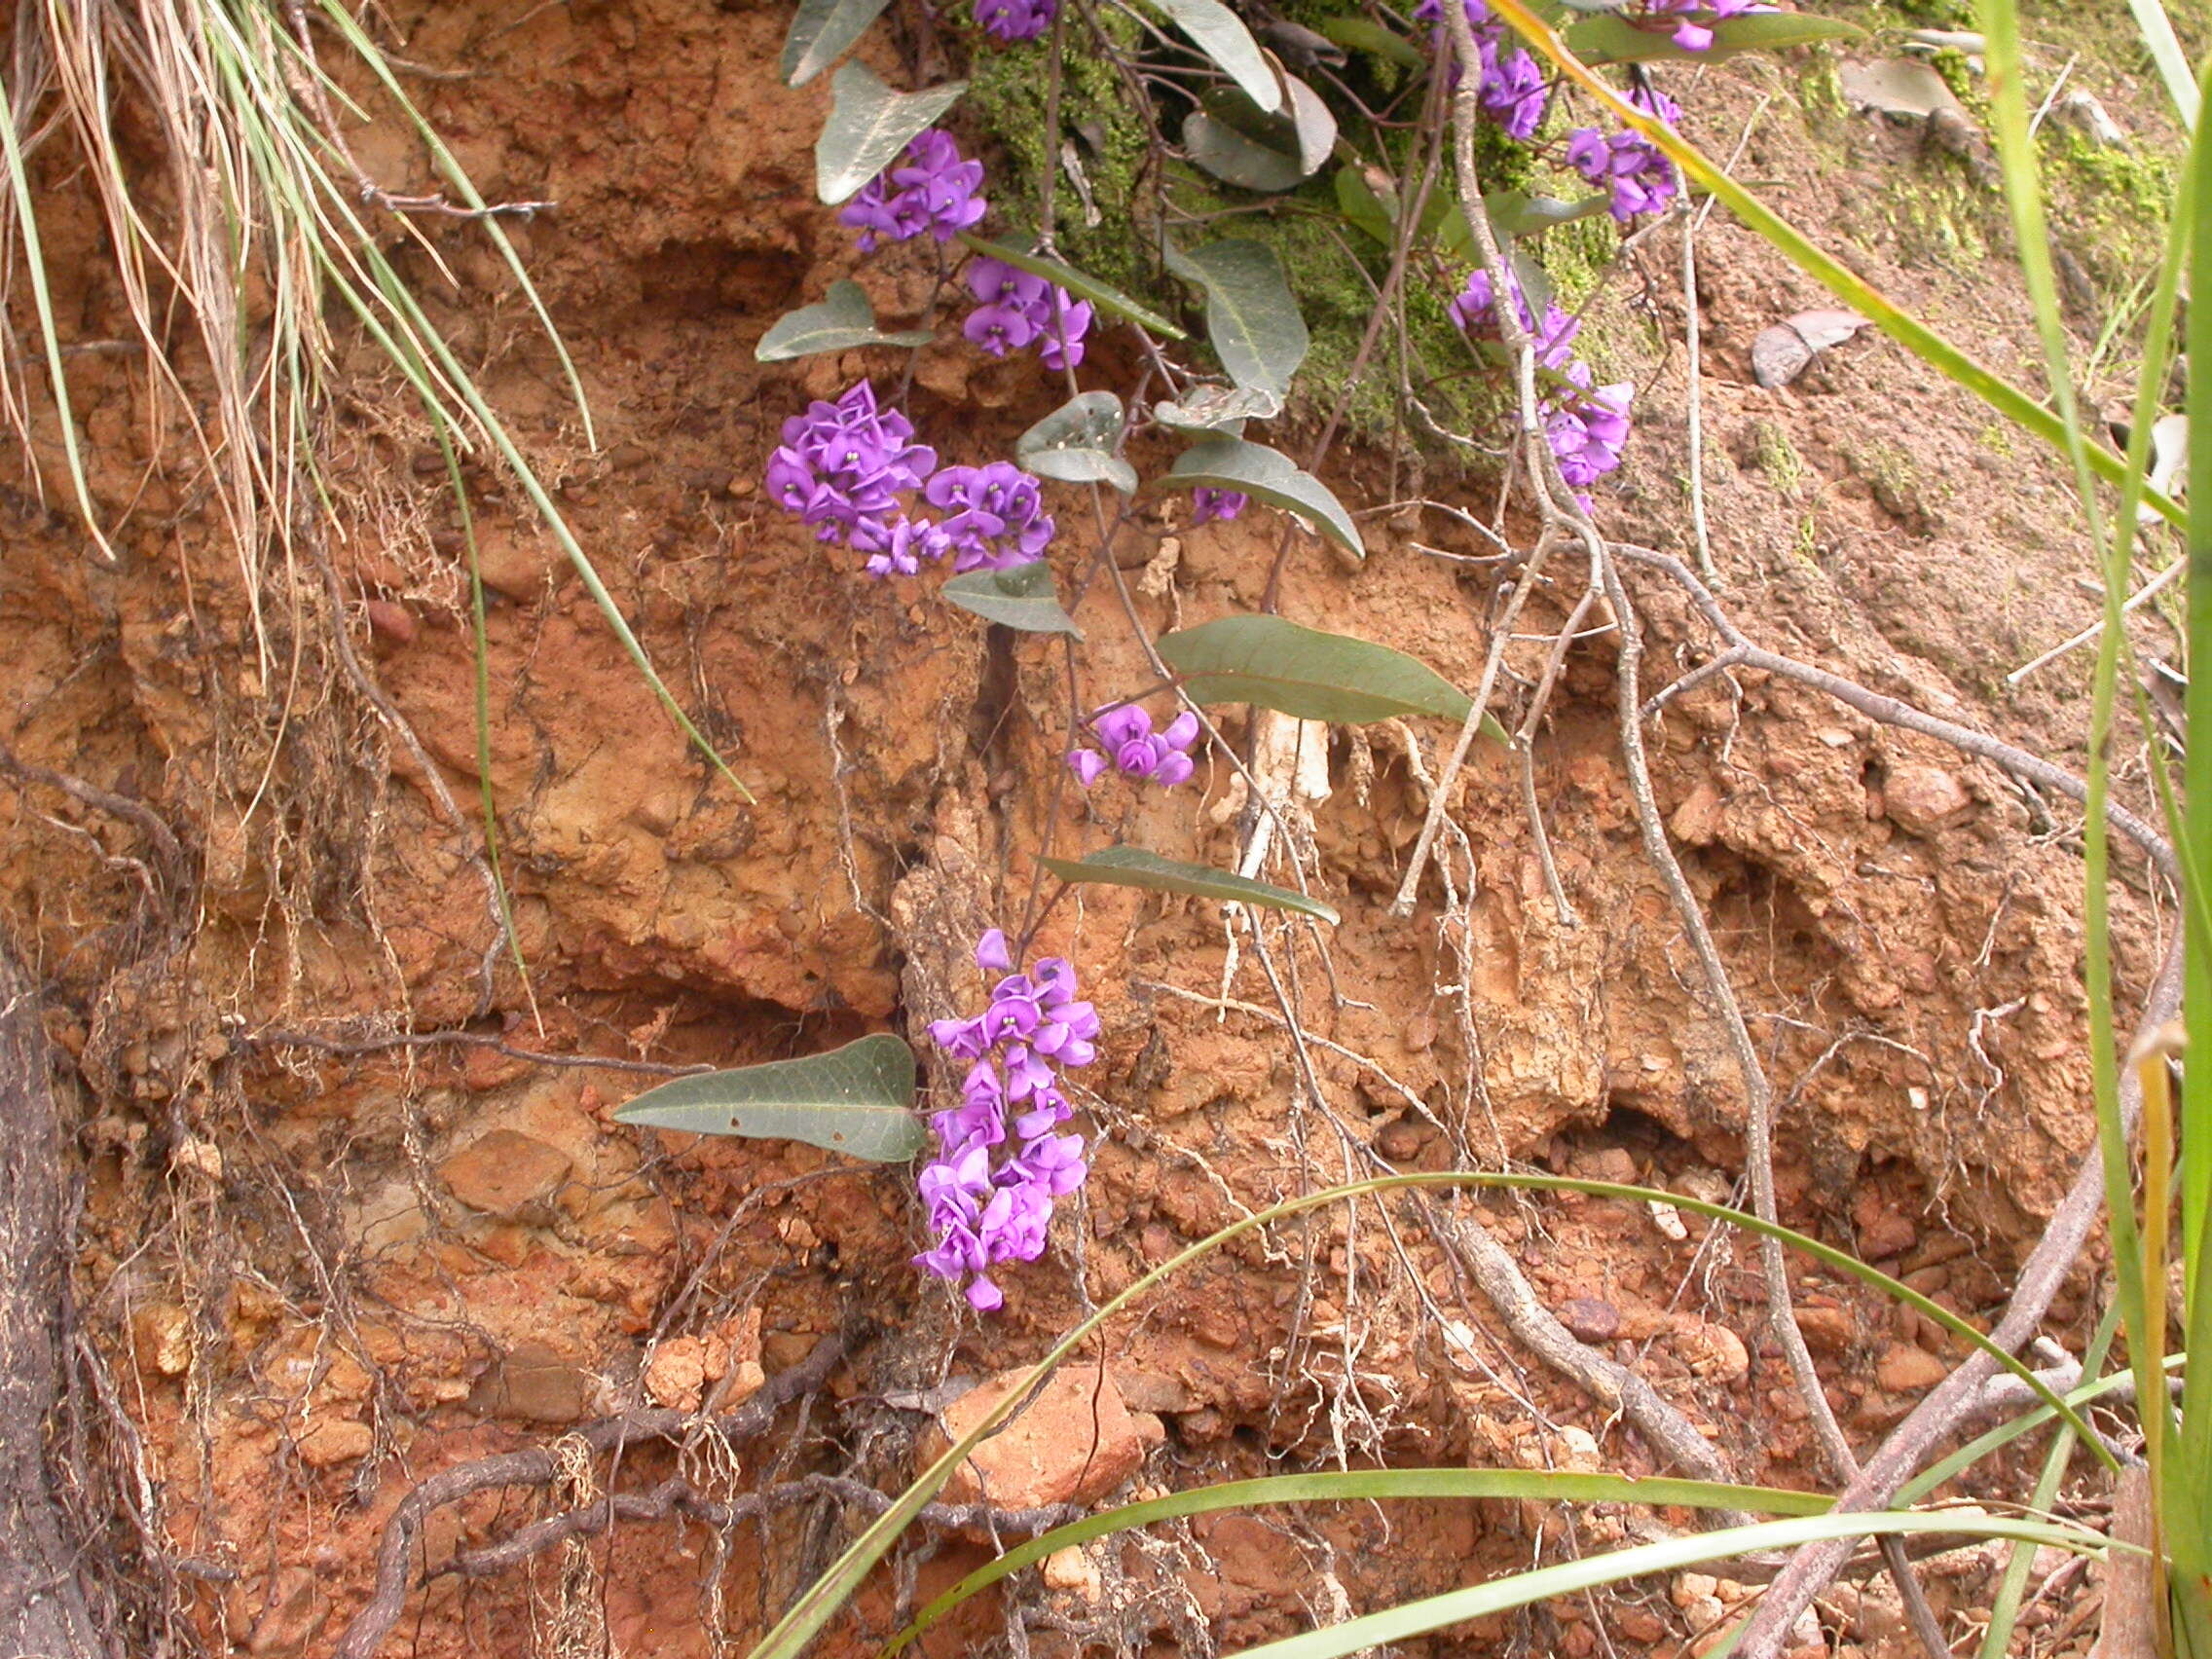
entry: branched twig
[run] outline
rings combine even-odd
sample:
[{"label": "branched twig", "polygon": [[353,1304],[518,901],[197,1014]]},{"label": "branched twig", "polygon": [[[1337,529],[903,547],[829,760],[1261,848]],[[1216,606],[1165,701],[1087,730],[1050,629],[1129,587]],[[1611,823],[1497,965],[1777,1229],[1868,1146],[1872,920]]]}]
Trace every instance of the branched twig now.
[{"label": "branched twig", "polygon": [[396,1050],[447,1046],[476,1048],[534,1064],[585,1069],[600,1069],[657,1077],[693,1075],[717,1069],[708,1063],[681,1064],[583,1054],[563,1054],[522,1048],[489,1035],[457,1030],[391,1033],[356,1039],[331,1037],[294,1029],[272,1027],[232,1039],[244,1048],[304,1048],[340,1056],[360,1055]]}]

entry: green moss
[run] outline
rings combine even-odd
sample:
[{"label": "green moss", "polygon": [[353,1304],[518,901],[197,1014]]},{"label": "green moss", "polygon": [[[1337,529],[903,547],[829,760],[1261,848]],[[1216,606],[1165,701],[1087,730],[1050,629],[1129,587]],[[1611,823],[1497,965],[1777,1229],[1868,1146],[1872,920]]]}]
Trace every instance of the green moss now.
[{"label": "green moss", "polygon": [[1799,495],[1807,474],[1805,463],[1791,442],[1787,431],[1777,421],[1761,418],[1753,423],[1751,431],[1751,461],[1785,495],[1793,498]]},{"label": "green moss", "polygon": [[1820,44],[1807,49],[1807,61],[1795,83],[1799,102],[1808,117],[1820,119],[1840,118],[1849,114],[1849,106],[1842,90],[1837,56],[1827,45]]}]

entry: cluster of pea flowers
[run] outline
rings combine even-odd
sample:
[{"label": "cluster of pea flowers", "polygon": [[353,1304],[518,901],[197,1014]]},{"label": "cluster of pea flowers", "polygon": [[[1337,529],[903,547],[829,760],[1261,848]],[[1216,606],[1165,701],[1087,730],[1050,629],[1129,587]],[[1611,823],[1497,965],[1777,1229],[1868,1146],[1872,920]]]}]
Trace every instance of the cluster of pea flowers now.
[{"label": "cluster of pea flowers", "polygon": [[932,1116],[938,1151],[919,1176],[919,1191],[934,1242],[913,1263],[936,1277],[965,1284],[965,1298],[978,1312],[999,1309],[1005,1298],[987,1271],[1003,1261],[1033,1261],[1043,1254],[1054,1201],[1080,1188],[1088,1173],[1083,1136],[1057,1130],[1074,1113],[1058,1085],[1058,1068],[1080,1068],[1094,1060],[1099,1022],[1091,1003],[1077,1000],[1074,968],[1063,958],[1041,959],[1029,974],[1015,974],[1003,930],[984,933],[973,954],[978,969],[1003,974],[982,1015],[932,1022],[931,1037],[947,1055],[972,1062],[961,1087],[961,1104]]},{"label": "cluster of pea flowers", "polygon": [[1035,343],[1044,367],[1061,373],[1080,364],[1086,351],[1082,342],[1091,323],[1094,310],[1088,302],[1075,302],[1065,288],[994,258],[979,256],[970,261],[965,279],[978,303],[964,324],[965,337],[993,357]]},{"label": "cluster of pea flowers", "polygon": [[[1568,133],[1567,147],[1567,163],[1590,182],[1609,188],[1611,216],[1624,225],[1639,214],[1662,212],[1679,192],[1680,179],[1673,164],[1650,140],[1629,129],[1608,136],[1597,128],[1582,128]],[[1671,129],[1679,124],[1680,106],[1654,88],[1641,88],[1630,92],[1630,101]]]},{"label": "cluster of pea flowers", "polygon": [[974,11],[976,21],[988,33],[1009,44],[1033,40],[1044,34],[1056,19],[1059,0],[976,0]]},{"label": "cluster of pea flowers", "polygon": [[1197,716],[1186,709],[1161,731],[1155,734],[1149,713],[1130,703],[1094,717],[1088,723],[1106,752],[1104,756],[1085,746],[1070,750],[1066,760],[1086,790],[1093,786],[1111,765],[1124,776],[1138,782],[1150,781],[1170,789],[1192,776],[1195,766],[1189,753],[1201,731]]},{"label": "cluster of pea flowers", "polygon": [[[1570,349],[1579,322],[1549,302],[1539,318],[1526,296],[1514,282],[1511,296],[1523,326],[1530,336],[1537,364],[1546,372],[1540,400],[1547,441],[1558,460],[1562,478],[1578,492],[1619,465],[1630,429],[1628,414],[1633,388],[1628,383],[1595,387],[1593,371]],[[1499,338],[1494,287],[1487,273],[1475,272],[1450,309],[1456,323],[1471,335]]]},{"label": "cluster of pea flowers", "polygon": [[942,243],[978,222],[987,210],[987,202],[978,194],[983,175],[982,163],[962,159],[950,135],[931,128],[910,140],[901,158],[871,179],[840,212],[840,222],[861,232],[856,243],[862,253],[873,252],[880,239],[902,242],[927,233]]},{"label": "cluster of pea flowers", "polygon": [[[1039,559],[1054,535],[1054,520],[1044,511],[1039,479],[1009,462],[938,468],[936,451],[913,442],[913,426],[900,410],[879,407],[871,383],[862,381],[833,403],[818,400],[783,424],[783,444],[772,454],[765,479],[770,497],[829,541],[843,541],[868,555],[863,568],[875,577],[915,574],[921,563],[953,556],[956,571],[1015,566]],[[901,496],[916,491],[944,516],[940,519],[910,515]]]},{"label": "cluster of pea flowers", "polygon": [[[1511,136],[1524,141],[1533,135],[1542,120],[1546,102],[1546,89],[1542,69],[1530,53],[1516,47],[1506,55],[1503,46],[1503,26],[1493,17],[1485,0],[1463,0],[1463,8],[1477,46],[1482,71],[1477,102]],[[1449,55],[1444,39],[1442,0],[1419,0],[1414,14],[1416,20],[1430,24],[1432,45]],[[1450,73],[1456,85],[1460,68],[1454,60]]]}]

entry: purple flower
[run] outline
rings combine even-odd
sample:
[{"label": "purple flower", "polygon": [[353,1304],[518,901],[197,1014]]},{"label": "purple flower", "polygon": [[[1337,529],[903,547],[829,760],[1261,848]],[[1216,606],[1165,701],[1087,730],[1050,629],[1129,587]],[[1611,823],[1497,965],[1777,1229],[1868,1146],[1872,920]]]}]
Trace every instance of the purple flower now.
[{"label": "purple flower", "polygon": [[955,558],[955,571],[963,572],[980,568],[1005,569],[1036,561],[1052,538],[1055,521],[1043,511],[1039,479],[1003,461],[982,467],[955,466],[938,471],[927,483],[925,494],[931,504],[949,511],[939,527]]},{"label": "purple flower", "polygon": [[1643,0],[1639,12],[1643,19],[1658,22],[1671,18],[1677,19],[1672,37],[1674,44],[1688,52],[1704,52],[1711,48],[1714,39],[1714,29],[1701,22],[1692,20],[1684,14],[1703,14],[1715,22],[1750,13],[1771,11],[1772,7],[1753,0]]},{"label": "purple flower", "polygon": [[863,566],[866,573],[879,577],[916,574],[921,560],[940,561],[949,550],[948,537],[928,519],[915,519],[903,515],[890,525],[888,535],[880,551],[873,552]]},{"label": "purple flower", "polygon": [[1229,521],[1237,518],[1248,504],[1249,498],[1245,493],[1200,487],[1194,491],[1193,526],[1214,520]]},{"label": "purple flower", "polygon": [[1095,313],[1089,303],[1075,301],[1065,289],[995,258],[983,256],[971,260],[965,276],[972,294],[980,302],[962,326],[965,337],[994,357],[1035,343],[1043,365],[1056,373],[1077,367],[1084,357],[1084,341]]},{"label": "purple flower", "polygon": [[1610,213],[1623,224],[1640,214],[1663,212],[1678,191],[1678,177],[1672,164],[1647,138],[1629,130],[1606,137],[1596,129],[1580,129],[1568,136],[1567,163],[1591,182],[1607,186],[1610,194]]},{"label": "purple flower", "polygon": [[[1580,323],[1550,303],[1539,320],[1532,313],[1528,300],[1516,282],[1513,295],[1522,327],[1530,335],[1538,364],[1555,372],[1563,372],[1572,357],[1570,345]],[[1502,334],[1496,318],[1493,286],[1488,274],[1479,270],[1470,276],[1463,291],[1449,307],[1455,322],[1469,334],[1494,340]]]},{"label": "purple flower", "polygon": [[1628,410],[1633,388],[1626,383],[1594,388],[1551,414],[1546,424],[1546,437],[1559,461],[1562,478],[1578,490],[1620,465],[1630,427]]},{"label": "purple flower", "polygon": [[1051,27],[1057,14],[1059,0],[976,0],[974,11],[977,23],[998,39],[1009,44],[1036,39]]},{"label": "purple flower", "polygon": [[1188,753],[1201,731],[1197,716],[1186,710],[1161,732],[1155,734],[1149,713],[1131,703],[1108,711],[1090,720],[1092,730],[1107,753],[1106,760],[1086,750],[1073,751],[1068,759],[1087,789],[1103,774],[1108,760],[1125,776],[1141,782],[1148,780],[1169,789],[1191,777],[1196,767]]},{"label": "purple flower", "polygon": [[[1588,365],[1573,356],[1569,346],[1578,325],[1555,306],[1547,305],[1541,321],[1532,318],[1527,296],[1515,285],[1514,298],[1524,325],[1530,331],[1538,361],[1549,373],[1539,396],[1546,439],[1559,461],[1562,478],[1578,491],[1620,465],[1630,428],[1628,414],[1632,388],[1627,383],[1593,388],[1594,376]],[[1471,335],[1497,336],[1493,286],[1486,273],[1476,272],[1451,309],[1456,322]],[[1617,139],[1607,141],[1591,129],[1570,136],[1569,154],[1610,162]]]},{"label": "purple flower", "polygon": [[[1078,1189],[1088,1174],[1083,1136],[1057,1132],[1073,1112],[1058,1085],[1058,1068],[1090,1064],[1099,1024],[1092,1005],[1078,998],[1074,969],[1064,958],[1042,959],[1028,975],[1008,973],[997,981],[983,1015],[934,1021],[931,1036],[952,1056],[973,1061],[962,1084],[960,1104],[931,1117],[938,1152],[918,1177],[918,1191],[933,1243],[912,1261],[934,1276],[965,1284],[965,1299],[980,1313],[1002,1307],[1005,1295],[986,1271],[1004,1261],[1035,1261],[1045,1251],[1054,1201]],[[974,951],[977,967],[993,972],[1014,966],[1011,949],[1001,929],[984,933]],[[1009,1106],[1022,1107],[1008,1135]]]},{"label": "purple flower", "polygon": [[879,409],[871,384],[864,380],[833,403],[815,400],[804,414],[784,422],[781,445],[772,455],[764,479],[770,498],[816,529],[820,540],[841,540],[885,557],[885,569],[910,569],[916,556],[940,557],[942,549],[928,552],[934,534],[927,524],[908,525],[899,507],[899,494],[920,488],[936,467],[936,451],[914,443],[912,424],[898,409]]},{"label": "purple flower", "polygon": [[911,139],[901,160],[869,181],[839,214],[840,222],[861,232],[857,244],[863,253],[872,252],[880,240],[907,240],[928,231],[941,243],[982,219],[988,205],[977,192],[983,178],[982,164],[962,159],[950,135],[932,128]]},{"label": "purple flower", "polygon": [[1516,48],[1509,57],[1501,57],[1495,43],[1486,38],[1479,46],[1484,71],[1479,103],[1511,137],[1524,140],[1531,137],[1542,121],[1546,99],[1546,91],[1542,71],[1531,55]]}]

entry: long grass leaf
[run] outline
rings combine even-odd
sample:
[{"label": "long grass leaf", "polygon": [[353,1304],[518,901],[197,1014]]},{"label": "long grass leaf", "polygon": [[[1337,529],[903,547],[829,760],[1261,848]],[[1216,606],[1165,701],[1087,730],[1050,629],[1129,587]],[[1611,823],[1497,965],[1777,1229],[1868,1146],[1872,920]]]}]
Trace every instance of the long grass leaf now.
[{"label": "long grass leaf", "polygon": [[2161,0],[2127,0],[2148,52],[2185,128],[2194,132],[2199,118],[2203,96]]}]

